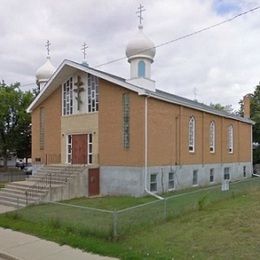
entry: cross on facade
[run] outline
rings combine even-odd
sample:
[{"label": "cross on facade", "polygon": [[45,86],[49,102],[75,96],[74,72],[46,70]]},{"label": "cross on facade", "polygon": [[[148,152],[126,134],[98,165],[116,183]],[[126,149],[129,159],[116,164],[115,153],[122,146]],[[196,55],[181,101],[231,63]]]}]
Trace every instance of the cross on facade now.
[{"label": "cross on facade", "polygon": [[49,56],[50,52],[50,46],[51,44],[49,40],[48,39],[45,46],[47,50],[47,56]]},{"label": "cross on facade", "polygon": [[88,47],[86,43],[84,42],[81,50],[82,50],[83,56],[85,61],[86,57],[86,50]]},{"label": "cross on facade", "polygon": [[77,95],[75,99],[77,100],[77,109],[79,112],[80,108],[80,105],[82,102],[80,95],[81,92],[84,91],[84,87],[80,87],[84,84],[81,80],[81,77],[79,76],[77,76],[77,82],[74,83],[74,85],[78,88],[74,89],[74,93],[75,91]]},{"label": "cross on facade", "polygon": [[141,3],[137,9],[139,10],[136,12],[138,15],[139,21],[139,25],[143,25],[142,24],[143,17],[142,14],[145,10],[143,5]]}]

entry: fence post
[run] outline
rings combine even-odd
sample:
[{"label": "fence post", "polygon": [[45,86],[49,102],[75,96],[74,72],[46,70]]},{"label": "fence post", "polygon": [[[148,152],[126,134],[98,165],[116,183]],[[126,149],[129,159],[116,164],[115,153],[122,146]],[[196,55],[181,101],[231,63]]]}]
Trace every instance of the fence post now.
[{"label": "fence post", "polygon": [[50,201],[52,201],[52,183],[51,185],[52,179],[52,175],[50,172],[49,177],[49,189],[50,197]]},{"label": "fence post", "polygon": [[112,226],[113,230],[113,237],[114,239],[118,236],[117,227],[118,216],[117,211],[113,211],[113,223],[112,224],[113,228]]},{"label": "fence post", "polygon": [[26,189],[25,193],[26,197],[26,205],[28,205],[28,191]]},{"label": "fence post", "polygon": [[167,201],[165,197],[164,199],[164,220],[168,219],[167,218]]}]

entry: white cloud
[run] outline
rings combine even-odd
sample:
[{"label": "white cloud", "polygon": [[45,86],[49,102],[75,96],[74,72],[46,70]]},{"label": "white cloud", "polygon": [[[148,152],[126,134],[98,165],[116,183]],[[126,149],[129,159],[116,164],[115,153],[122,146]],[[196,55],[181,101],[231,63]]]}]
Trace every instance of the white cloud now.
[{"label": "white cloud", "polygon": [[[0,79],[4,79],[8,83],[20,81],[22,85],[35,81],[35,71],[43,64],[46,54],[44,44],[48,38],[51,42],[51,54],[53,63],[57,66],[63,59],[68,58],[79,62],[83,59],[80,49],[83,42],[87,43],[89,47],[87,53],[89,65],[101,64],[125,55],[125,47],[128,40],[136,31],[138,22],[135,13],[140,1],[122,0],[107,1],[103,0],[77,0],[72,2],[63,0],[56,1],[48,0],[29,0],[25,1],[13,0],[1,0],[0,11],[0,32],[1,36],[0,47]],[[197,99],[202,102],[213,103],[231,104],[235,107],[244,94],[253,91],[255,86],[260,80],[260,57],[258,53],[260,38],[260,11],[255,11],[239,18],[232,22],[194,36],[157,49],[157,53],[152,69],[152,77],[156,82],[158,88],[189,98],[194,98],[194,88],[197,88]],[[211,0],[186,0],[180,1],[164,0],[160,1],[152,0],[144,0],[145,9],[144,18],[144,32],[157,44],[171,40],[183,35],[216,23],[234,15],[239,11],[243,11],[260,4],[258,0],[225,0],[221,1]],[[98,68],[127,78],[129,74],[129,66],[126,60]]]}]

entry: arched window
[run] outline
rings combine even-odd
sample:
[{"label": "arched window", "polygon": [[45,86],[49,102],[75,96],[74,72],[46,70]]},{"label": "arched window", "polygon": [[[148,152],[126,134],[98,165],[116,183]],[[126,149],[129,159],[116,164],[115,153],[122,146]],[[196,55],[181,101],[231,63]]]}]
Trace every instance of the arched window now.
[{"label": "arched window", "polygon": [[141,60],[141,61],[138,62],[138,77],[145,77],[145,62]]},{"label": "arched window", "polygon": [[192,116],[189,121],[189,150],[190,152],[194,152],[195,150],[195,118]]},{"label": "arched window", "polygon": [[209,131],[209,142],[210,152],[213,153],[215,152],[215,122],[213,121],[211,121]]},{"label": "arched window", "polygon": [[228,151],[229,153],[233,153],[233,137],[234,139],[233,132],[233,127],[231,124],[229,127],[228,125],[227,134],[227,145]]}]

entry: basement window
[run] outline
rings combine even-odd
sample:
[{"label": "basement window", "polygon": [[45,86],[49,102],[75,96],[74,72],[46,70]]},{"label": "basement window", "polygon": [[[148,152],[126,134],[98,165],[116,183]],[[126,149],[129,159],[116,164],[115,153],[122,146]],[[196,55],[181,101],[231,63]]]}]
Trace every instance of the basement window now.
[{"label": "basement window", "polygon": [[246,166],[243,166],[243,177],[246,177]]},{"label": "basement window", "polygon": [[214,168],[211,168],[210,171],[210,183],[214,183]]},{"label": "basement window", "polygon": [[193,175],[192,184],[193,186],[197,186],[198,184],[198,170],[193,170]]},{"label": "basement window", "polygon": [[174,172],[169,172],[168,179],[168,190],[174,190],[175,186],[174,179]]},{"label": "basement window", "polygon": [[224,170],[224,180],[230,180],[230,168],[229,167],[225,167]]},{"label": "basement window", "polygon": [[157,174],[151,174],[150,177],[150,191],[152,192],[156,192],[157,190]]}]

